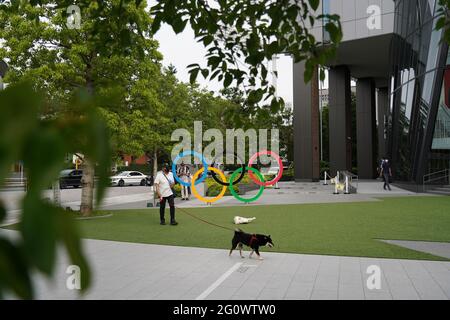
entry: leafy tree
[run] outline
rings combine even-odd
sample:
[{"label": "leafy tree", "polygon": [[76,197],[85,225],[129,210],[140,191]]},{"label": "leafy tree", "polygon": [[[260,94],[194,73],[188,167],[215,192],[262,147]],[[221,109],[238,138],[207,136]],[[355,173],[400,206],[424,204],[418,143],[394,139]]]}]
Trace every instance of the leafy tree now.
[{"label": "leafy tree", "polygon": [[[128,98],[130,85],[135,76],[134,69],[140,62],[140,56],[156,61],[162,57],[156,50],[156,42],[149,37],[151,18],[147,13],[145,1],[118,0],[102,1],[83,0],[76,3],[81,9],[82,22],[79,29],[72,29],[67,26],[68,17],[65,10],[73,1],[16,1],[1,6],[0,15],[0,38],[4,38],[4,44],[0,51],[0,58],[7,57],[12,68],[5,81],[13,83],[25,79],[30,79],[36,88],[46,91],[51,105],[58,105],[58,101],[69,101],[77,89],[84,87],[91,96],[95,94],[105,97],[98,100],[99,106],[114,107],[109,105],[111,96],[118,97],[119,105]],[[84,164],[82,187],[81,211],[86,215],[90,214],[93,208],[94,162],[86,157]],[[58,110],[48,109],[51,113],[65,112],[65,108]],[[103,183],[109,183],[106,179]]]},{"label": "leafy tree", "polygon": [[[53,271],[56,243],[64,243],[73,262],[83,268],[82,287],[86,290],[89,280],[89,273],[74,226],[60,210],[43,201],[40,196],[42,190],[55,179],[63,165],[64,153],[82,152],[86,157],[83,185],[82,210],[85,214],[91,213],[93,200],[93,169],[96,164],[100,183],[97,191],[97,200],[101,200],[107,180],[110,152],[107,132],[102,119],[106,119],[113,132],[116,148],[136,152],[145,148],[153,149],[155,155],[169,147],[167,134],[176,126],[182,127],[193,119],[181,116],[179,110],[206,111],[218,118],[229,119],[229,115],[236,111],[246,114],[246,121],[260,118],[265,125],[268,120],[264,117],[279,113],[283,101],[272,99],[269,109],[259,112],[258,104],[266,103],[275,92],[267,80],[268,72],[265,65],[275,54],[288,53],[294,57],[295,62],[306,61],[305,81],[310,79],[316,67],[332,55],[342,36],[338,16],[324,16],[315,13],[320,0],[254,0],[218,0],[213,3],[200,0],[162,0],[152,8],[154,23],[146,10],[147,2],[139,0],[81,0],[76,2],[81,10],[81,24],[79,29],[68,28],[66,10],[73,2],[68,0],[12,0],[0,3],[0,58],[7,60],[11,68],[5,80],[13,85],[0,95],[2,115],[0,119],[0,179],[5,176],[9,164],[17,160],[24,160],[31,184],[23,202],[22,220],[20,230],[23,240],[17,243],[0,237],[0,293],[7,289],[26,299],[33,296],[30,274],[36,269],[48,275]],[[176,82],[173,68],[158,74],[157,62],[161,59],[151,35],[159,29],[161,23],[169,23],[178,34],[184,29],[188,21],[192,27],[196,36],[208,49],[207,68],[191,65],[191,83],[199,74],[209,79],[219,78],[227,89],[233,84],[244,92],[242,105],[215,97],[204,92],[191,95],[192,87]],[[307,29],[319,19],[324,19],[332,41],[325,46],[317,42]],[[153,126],[152,117],[158,120],[158,126],[152,127],[154,135],[139,134],[140,126]],[[136,144],[118,138],[122,127],[126,127],[130,136],[135,136]],[[0,206],[0,221],[6,217],[5,209]],[[41,92],[43,97],[39,98],[35,92]],[[248,67],[241,67],[241,59]],[[20,84],[27,79],[28,85]],[[102,117],[97,113],[99,107]]]},{"label": "leafy tree", "polygon": [[[67,113],[57,118],[43,119],[41,115],[47,104],[42,94],[36,93],[29,82],[10,86],[5,90],[0,92],[0,104],[2,108],[2,115],[0,119],[0,181],[4,181],[12,163],[22,160],[29,183],[26,194],[22,200],[21,221],[19,227],[20,236],[17,241],[0,235],[0,299],[7,290],[22,298],[31,299],[34,295],[31,274],[37,271],[50,276],[54,269],[57,245],[61,244],[65,247],[72,264],[79,266],[81,271],[81,290],[87,290],[90,280],[90,270],[83,254],[78,232],[69,215],[60,208],[53,205],[42,198],[42,193],[59,175],[59,171],[64,167],[64,157],[66,153],[81,152],[97,163],[100,180],[108,179],[107,172],[109,168],[109,146],[106,128],[93,107],[94,102],[86,91],[80,91],[70,103],[74,112]],[[2,203],[0,201],[0,223],[6,218],[7,214]],[[101,183],[97,189],[97,201],[100,201],[104,193],[104,187]]]}]

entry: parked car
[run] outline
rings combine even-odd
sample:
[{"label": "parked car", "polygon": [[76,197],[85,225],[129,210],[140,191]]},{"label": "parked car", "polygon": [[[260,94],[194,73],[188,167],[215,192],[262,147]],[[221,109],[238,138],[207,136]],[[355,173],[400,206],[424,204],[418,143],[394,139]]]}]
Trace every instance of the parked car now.
[{"label": "parked car", "polygon": [[[266,174],[269,175],[277,175],[279,171],[279,167],[277,166],[273,166],[275,167],[271,167],[268,169]],[[283,168],[284,170],[284,167]]]},{"label": "parked car", "polygon": [[148,177],[142,173],[137,171],[123,171],[111,177],[111,184],[114,186],[120,186],[120,187],[132,185],[137,185],[144,186],[148,184]]},{"label": "parked car", "polygon": [[61,189],[65,189],[68,187],[72,187],[77,188],[81,186],[81,179],[83,174],[82,170],[71,169],[67,169],[60,172],[59,180],[60,188]]}]

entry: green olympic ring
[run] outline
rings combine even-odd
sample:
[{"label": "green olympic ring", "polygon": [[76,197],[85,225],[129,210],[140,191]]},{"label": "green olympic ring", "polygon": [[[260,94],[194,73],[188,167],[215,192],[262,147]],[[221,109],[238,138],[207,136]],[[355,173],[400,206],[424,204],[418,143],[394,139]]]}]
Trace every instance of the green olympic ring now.
[{"label": "green olympic ring", "polygon": [[[246,199],[239,196],[234,189],[233,182],[235,178],[238,174],[242,172],[243,168],[242,167],[237,169],[237,170],[233,172],[230,178],[229,187],[231,194],[238,200],[242,202],[248,203],[256,201],[262,194],[264,190],[264,185],[260,186],[258,193],[252,198]],[[256,169],[251,167],[246,167],[247,172],[248,171],[252,171],[258,177],[261,182],[264,182],[264,178],[260,172]]]}]

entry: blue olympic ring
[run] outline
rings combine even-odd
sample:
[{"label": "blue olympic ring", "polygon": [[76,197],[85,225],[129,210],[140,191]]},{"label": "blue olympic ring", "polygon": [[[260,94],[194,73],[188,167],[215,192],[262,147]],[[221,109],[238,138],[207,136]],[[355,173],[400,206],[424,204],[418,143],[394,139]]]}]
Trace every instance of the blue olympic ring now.
[{"label": "blue olympic ring", "polygon": [[206,168],[203,172],[203,173],[200,179],[198,179],[195,183],[195,185],[202,182],[207,178],[208,174],[208,165],[205,158],[204,159],[203,155],[197,152],[191,150],[189,151],[185,151],[179,154],[174,160],[172,166],[172,170],[174,177],[178,183],[179,182],[182,185],[186,187],[190,187],[190,183],[182,181],[177,175],[176,170],[176,165],[179,160],[183,157],[191,155],[200,159],[201,159],[204,168]]}]

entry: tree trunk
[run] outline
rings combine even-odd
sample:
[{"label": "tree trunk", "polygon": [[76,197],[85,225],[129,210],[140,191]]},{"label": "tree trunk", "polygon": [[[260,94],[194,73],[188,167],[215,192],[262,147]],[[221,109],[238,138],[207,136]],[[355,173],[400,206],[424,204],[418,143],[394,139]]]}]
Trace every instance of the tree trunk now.
[{"label": "tree trunk", "polygon": [[82,216],[89,216],[92,214],[93,208],[94,183],[94,165],[90,160],[85,157],[84,161],[83,170],[83,175],[81,181],[82,190],[81,199],[81,204],[80,209]]},{"label": "tree trunk", "polygon": [[155,180],[158,170],[158,166],[157,155],[158,151],[156,147],[154,150],[153,159],[153,176]]},{"label": "tree trunk", "polygon": [[61,206],[61,195],[60,184],[59,180],[55,180],[52,185],[53,197],[53,202],[55,206]]},{"label": "tree trunk", "polygon": [[[82,191],[81,198],[81,202],[80,209],[82,216],[91,216],[93,209],[94,183],[94,174],[95,169],[94,165],[89,158],[86,156],[84,156],[83,175],[81,181]],[[87,63],[85,72],[86,88],[90,96],[93,97],[94,90],[94,86],[92,74],[92,68],[91,61],[94,55],[91,52],[89,63]]]}]

